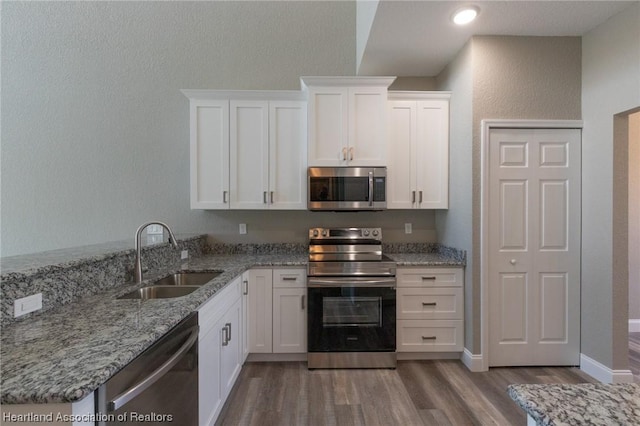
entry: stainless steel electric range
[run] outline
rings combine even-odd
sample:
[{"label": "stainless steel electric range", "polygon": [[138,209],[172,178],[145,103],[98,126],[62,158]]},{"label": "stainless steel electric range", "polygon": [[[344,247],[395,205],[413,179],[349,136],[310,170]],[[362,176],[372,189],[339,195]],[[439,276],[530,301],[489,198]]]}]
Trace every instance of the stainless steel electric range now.
[{"label": "stainless steel electric range", "polygon": [[396,263],[382,254],[382,232],[380,228],[311,228],[309,233],[308,298],[308,368],[396,368]]}]

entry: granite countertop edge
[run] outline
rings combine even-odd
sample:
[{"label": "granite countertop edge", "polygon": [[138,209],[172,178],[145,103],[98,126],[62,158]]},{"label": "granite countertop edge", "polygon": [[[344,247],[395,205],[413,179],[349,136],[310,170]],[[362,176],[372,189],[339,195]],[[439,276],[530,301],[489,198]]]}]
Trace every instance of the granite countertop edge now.
[{"label": "granite countertop edge", "polygon": [[635,383],[615,384],[596,383],[562,384],[514,384],[508,386],[507,391],[512,400],[528,414],[538,425],[549,426],[558,424],[567,425],[576,425],[631,424],[640,424],[640,384]]},{"label": "granite countertop edge", "polygon": [[[193,311],[195,311],[245,271],[254,267],[307,267],[307,253],[269,255],[261,254],[236,254],[208,255],[191,259],[181,265],[181,271],[224,271],[218,277],[189,295],[175,299],[137,300],[119,300],[115,298],[176,270],[163,271],[148,276],[142,284],[126,283],[100,294],[86,297],[75,302],[43,313],[27,320],[14,323],[2,329],[0,354],[2,358],[0,404],[74,403],[84,399]],[[464,266],[464,258],[446,253],[389,253],[390,257],[400,266],[440,266],[457,267]]]}]

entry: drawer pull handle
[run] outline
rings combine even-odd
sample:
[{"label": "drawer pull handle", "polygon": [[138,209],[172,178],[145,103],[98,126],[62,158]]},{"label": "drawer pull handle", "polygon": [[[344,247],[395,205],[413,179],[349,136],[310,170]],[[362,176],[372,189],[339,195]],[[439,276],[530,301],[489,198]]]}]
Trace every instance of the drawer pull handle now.
[{"label": "drawer pull handle", "polygon": [[422,302],[422,305],[425,306],[436,306],[437,304],[437,302]]},{"label": "drawer pull handle", "polygon": [[297,279],[297,277],[289,277],[286,276],[282,277],[282,280],[285,281],[296,281]]},{"label": "drawer pull handle", "polygon": [[422,336],[422,340],[436,340],[436,336]]},{"label": "drawer pull handle", "polygon": [[436,280],[436,276],[422,276],[422,280]]}]

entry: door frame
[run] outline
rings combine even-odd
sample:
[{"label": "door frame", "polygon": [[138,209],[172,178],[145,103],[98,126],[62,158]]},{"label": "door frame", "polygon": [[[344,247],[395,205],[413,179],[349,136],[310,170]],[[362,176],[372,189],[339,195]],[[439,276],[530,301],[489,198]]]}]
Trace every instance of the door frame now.
[{"label": "door frame", "polygon": [[488,237],[489,225],[488,203],[489,199],[488,193],[489,151],[489,143],[490,131],[495,128],[530,129],[583,129],[583,120],[531,120],[497,119],[482,119],[481,124],[481,167],[480,214],[481,218],[480,231],[480,289],[481,347],[479,363],[475,363],[473,371],[488,371],[489,367],[489,314],[488,285],[489,279],[488,275],[489,255]]}]

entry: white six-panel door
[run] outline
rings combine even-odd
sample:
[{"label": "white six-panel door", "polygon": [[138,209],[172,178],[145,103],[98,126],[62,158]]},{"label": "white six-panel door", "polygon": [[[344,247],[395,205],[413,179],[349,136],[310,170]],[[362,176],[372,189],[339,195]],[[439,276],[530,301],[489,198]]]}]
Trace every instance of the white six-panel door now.
[{"label": "white six-panel door", "polygon": [[489,139],[489,168],[488,177],[489,205],[488,259],[489,293],[489,366],[540,365],[579,365],[580,342],[580,236],[581,132],[577,129],[491,129]]}]

